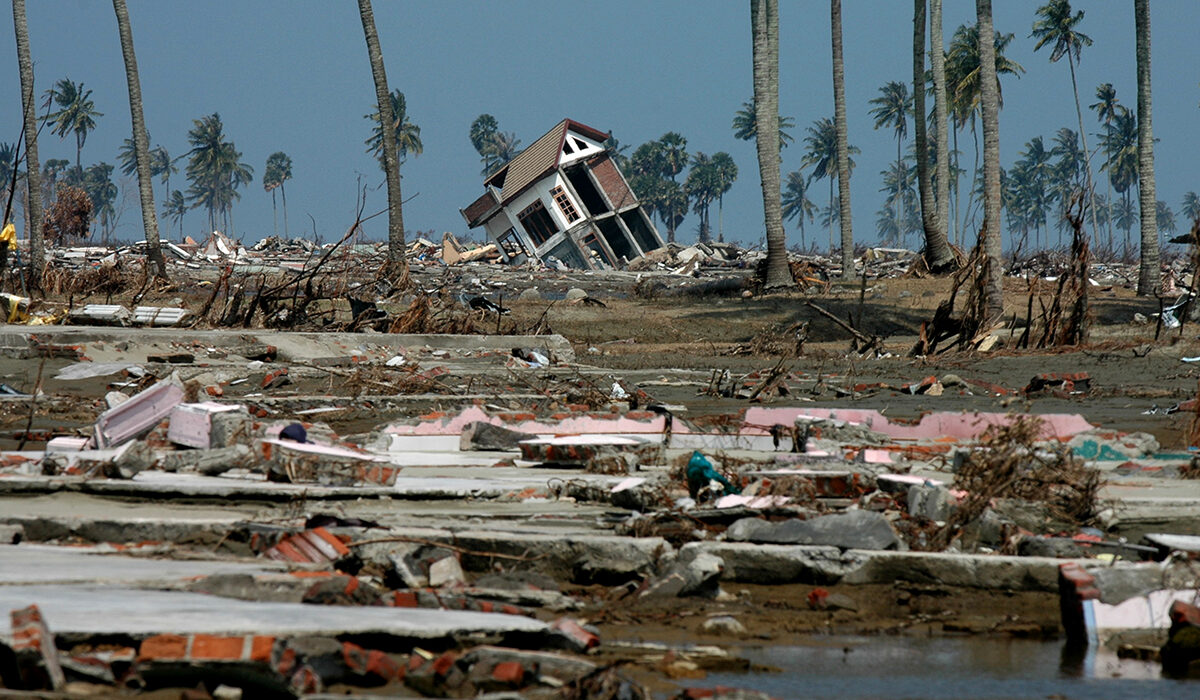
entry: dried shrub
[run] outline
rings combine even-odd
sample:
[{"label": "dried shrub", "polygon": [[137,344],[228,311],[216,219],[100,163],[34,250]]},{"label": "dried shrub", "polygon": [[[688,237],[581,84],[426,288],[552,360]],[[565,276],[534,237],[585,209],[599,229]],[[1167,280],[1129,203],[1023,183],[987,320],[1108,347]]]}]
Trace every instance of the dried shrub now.
[{"label": "dried shrub", "polygon": [[1066,446],[1056,445],[1052,449],[1038,442],[1045,424],[1037,416],[1017,416],[1006,424],[989,427],[981,439],[981,449],[973,451],[964,459],[955,476],[954,486],[968,494],[934,539],[935,548],[946,548],[965,525],[978,519],[995,499],[1010,498],[1039,503],[1045,506],[1053,519],[1083,525],[1093,523],[1096,514],[1101,480],[1098,471],[1087,467],[1082,459],[1074,457]]},{"label": "dried shrub", "polygon": [[83,189],[61,184],[57,189],[56,199],[46,211],[44,215],[43,228],[45,238],[48,243],[65,243],[75,239],[88,238],[93,205],[91,200]]},{"label": "dried shrub", "polygon": [[143,276],[141,266],[129,266],[118,259],[115,263],[77,269],[66,267],[48,266],[43,276],[43,288],[47,294],[72,297],[78,301],[94,295],[101,295],[109,299],[126,291],[138,287]]},{"label": "dried shrub", "polygon": [[450,305],[435,309],[430,296],[425,294],[418,294],[403,313],[395,318],[388,331],[389,333],[404,334],[470,334],[476,331],[470,315]]}]

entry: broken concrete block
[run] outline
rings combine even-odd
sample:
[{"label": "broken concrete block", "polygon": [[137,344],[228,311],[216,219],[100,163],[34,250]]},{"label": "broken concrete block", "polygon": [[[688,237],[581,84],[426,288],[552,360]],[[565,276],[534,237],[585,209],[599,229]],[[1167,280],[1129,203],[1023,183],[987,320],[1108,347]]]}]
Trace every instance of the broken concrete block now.
[{"label": "broken concrete block", "polygon": [[20,524],[0,524],[0,545],[9,544],[19,544],[24,537],[24,527]]},{"label": "broken concrete block", "polygon": [[447,556],[431,564],[429,568],[429,585],[435,588],[450,586],[466,585],[465,575],[459,562],[455,556]]},{"label": "broken concrete block", "polygon": [[110,409],[118,406],[124,403],[130,399],[129,395],[123,393],[118,391],[110,391],[105,394],[105,399],[106,407]]},{"label": "broken concrete block", "polygon": [[209,476],[216,476],[232,469],[251,469],[254,465],[254,451],[246,444],[236,444],[231,446],[212,449],[180,450],[163,454],[159,459],[158,466],[166,472],[195,472]]},{"label": "broken concrete block", "polygon": [[181,403],[173,408],[169,417],[170,422],[167,437],[171,442],[193,448],[204,449],[227,447],[234,444],[249,442],[252,430],[252,420],[245,406],[232,404],[221,404],[213,402]]},{"label": "broken concrete block", "polygon": [[1021,556],[1060,558],[1078,558],[1083,556],[1083,549],[1070,538],[1062,537],[1045,537],[1030,535],[1021,538],[1017,546],[1017,553]]},{"label": "broken concrete block", "polygon": [[911,485],[908,489],[907,496],[908,511],[911,516],[923,518],[937,522],[945,522],[949,517],[955,505],[955,500],[949,489],[939,484],[927,483]]},{"label": "broken concrete block", "polygon": [[54,638],[50,633],[37,605],[31,605],[27,608],[11,610],[12,650],[16,656],[17,669],[23,688],[32,690],[41,689],[62,690],[65,680]]},{"label": "broken concrete block", "polygon": [[342,447],[270,439],[259,442],[260,452],[266,462],[268,480],[291,483],[315,483],[334,486],[349,486],[365,483],[384,486],[392,486],[400,469],[385,458]]},{"label": "broken concrete block", "polygon": [[652,582],[642,594],[643,598],[683,597],[690,596],[715,597],[719,592],[719,579],[724,570],[724,563],[721,558],[709,553],[685,546],[676,561],[664,576]]},{"label": "broken concrete block", "polygon": [[131,479],[137,474],[153,467],[158,459],[158,455],[146,442],[137,441],[130,444],[115,457],[111,462],[104,465],[103,472],[108,478],[123,479]]},{"label": "broken concrete block", "polygon": [[705,633],[725,637],[739,637],[747,633],[744,625],[734,617],[727,615],[722,615],[708,619],[702,626],[702,629]]},{"label": "broken concrete block", "polygon": [[584,653],[600,644],[600,639],[597,633],[582,626],[575,619],[565,617],[555,620],[549,627],[547,633],[547,646],[558,648],[562,648],[580,653]]},{"label": "broken concrete block", "polygon": [[460,441],[459,451],[504,451],[521,449],[519,442],[537,437],[530,434],[512,430],[486,422],[476,421],[468,424],[463,430]]},{"label": "broken concrete block", "polygon": [[267,558],[278,561],[302,563],[330,563],[348,555],[350,551],[343,542],[323,528],[319,527],[298,533],[283,539],[264,553]]},{"label": "broken concrete block", "polygon": [[877,512],[858,510],[851,510],[846,512],[820,516],[807,520],[793,519],[775,523],[756,518],[744,518],[733,523],[726,532],[727,541],[781,544],[828,545],[846,549],[885,550],[900,548],[900,540],[884,515]]},{"label": "broken concrete block", "polygon": [[1159,451],[1160,446],[1156,438],[1147,433],[1139,432],[1124,434],[1117,434],[1110,431],[1090,431],[1075,435],[1067,444],[1073,455],[1087,460],[1124,462],[1129,459],[1151,455]]},{"label": "broken concrete block", "polygon": [[170,414],[171,410],[183,400],[184,394],[183,386],[173,376],[171,380],[160,381],[121,404],[105,411],[97,419],[93,428],[95,446],[101,448],[116,446],[149,432]]}]

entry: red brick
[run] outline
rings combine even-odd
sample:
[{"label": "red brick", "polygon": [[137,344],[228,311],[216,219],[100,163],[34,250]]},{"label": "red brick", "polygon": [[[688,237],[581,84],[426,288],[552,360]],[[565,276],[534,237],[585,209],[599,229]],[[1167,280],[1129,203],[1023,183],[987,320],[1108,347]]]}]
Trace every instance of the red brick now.
[{"label": "red brick", "polygon": [[187,638],[179,635],[161,634],[143,640],[139,648],[138,660],[158,660],[185,659],[187,652]]},{"label": "red brick", "polygon": [[204,659],[239,660],[242,656],[245,645],[245,638],[241,636],[233,637],[200,634],[194,636],[192,643],[191,659]]},{"label": "red brick", "polygon": [[526,670],[519,662],[515,661],[498,662],[491,672],[492,679],[498,682],[508,684],[514,687],[520,687],[524,685],[524,681]]}]

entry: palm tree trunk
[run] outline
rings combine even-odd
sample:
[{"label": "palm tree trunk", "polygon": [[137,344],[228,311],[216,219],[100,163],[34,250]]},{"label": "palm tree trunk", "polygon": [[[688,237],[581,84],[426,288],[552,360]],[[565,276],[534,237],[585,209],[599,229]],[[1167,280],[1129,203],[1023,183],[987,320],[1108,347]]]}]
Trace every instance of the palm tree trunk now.
[{"label": "palm tree trunk", "polygon": [[1136,52],[1137,72],[1138,168],[1141,250],[1137,293],[1144,296],[1155,293],[1160,284],[1161,275],[1156,217],[1157,207],[1153,144],[1151,89],[1151,30],[1149,8],[1149,0],[1135,0]]},{"label": "palm tree trunk", "polygon": [[20,78],[26,149],[25,153],[28,203],[26,210],[29,216],[27,228],[30,244],[29,275],[30,287],[41,289],[41,275],[45,262],[42,222],[43,218],[40,179],[40,165],[37,146],[37,120],[34,90],[34,78],[24,0],[13,0],[14,27]]},{"label": "palm tree trunk", "polygon": [[283,215],[285,226],[285,237],[289,236],[288,229],[288,221],[286,201],[286,192],[282,180],[279,187],[283,206]]},{"label": "palm tree trunk", "polygon": [[271,192],[272,196],[273,220],[273,232],[277,237],[278,231],[278,219],[277,202],[275,188],[272,188]]},{"label": "palm tree trunk", "polygon": [[925,97],[925,57],[927,0],[914,0],[913,37],[913,104],[914,132],[919,195],[920,199],[923,229],[926,241],[927,262],[931,262],[934,256],[932,249],[937,235],[937,213],[929,165]]},{"label": "palm tree trunk", "polygon": [[148,260],[155,271],[155,275],[165,280],[168,276],[161,248],[153,194],[148,136],[145,125],[139,75],[127,8],[125,0],[113,0],[126,72],[132,122],[133,138],[141,207]]},{"label": "palm tree trunk", "polygon": [[780,288],[794,285],[787,258],[786,239],[782,224],[778,116],[778,0],[751,0],[752,47],[753,61],[753,86],[756,124],[776,127],[756,129],[756,143],[764,210],[764,218],[767,246],[766,270],[764,288]]},{"label": "palm tree trunk", "polygon": [[1002,237],[1000,171],[999,158],[998,91],[991,0],[976,0],[980,55],[981,106],[984,141],[983,159],[984,163],[984,223],[981,230],[983,249],[986,256],[985,269],[984,292],[988,314],[991,318],[998,318],[1003,312],[1002,283]]},{"label": "palm tree trunk", "polygon": [[1099,236],[1096,214],[1096,206],[1091,167],[1091,155],[1087,145],[1086,132],[1082,118],[1081,106],[1079,98],[1074,63],[1071,52],[1068,50],[1067,54],[1078,121],[1080,129],[1080,136],[1085,159],[1085,187],[1089,200],[1088,199],[1093,236]]},{"label": "palm tree trunk", "polygon": [[[382,132],[384,164],[388,196],[388,253],[384,276],[393,280],[407,282],[408,268],[405,252],[405,241],[403,219],[401,183],[398,170],[395,133],[393,128],[383,128]],[[391,125],[395,121],[391,103],[386,73],[370,0],[357,0],[374,81],[381,125]]]},{"label": "palm tree trunk", "polygon": [[837,158],[839,202],[839,219],[842,249],[841,253],[842,275],[844,279],[855,278],[850,192],[850,173],[846,116],[843,49],[842,42],[842,23],[841,0],[831,0],[831,27],[834,98],[835,104],[835,127],[838,151]]},{"label": "palm tree trunk", "polygon": [[[929,0],[931,68],[935,100],[937,190],[936,195],[938,244],[945,248],[946,259],[952,264],[954,258],[949,243],[950,197],[949,125],[945,71],[945,57],[943,43],[942,0]],[[937,248],[927,240],[932,255],[934,270],[938,262]]]}]

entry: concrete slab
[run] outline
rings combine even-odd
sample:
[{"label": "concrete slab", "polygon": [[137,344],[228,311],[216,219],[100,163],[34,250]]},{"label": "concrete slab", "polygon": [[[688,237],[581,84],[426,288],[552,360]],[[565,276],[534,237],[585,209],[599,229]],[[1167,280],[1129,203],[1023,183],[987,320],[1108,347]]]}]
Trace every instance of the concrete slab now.
[{"label": "concrete slab", "polygon": [[[159,634],[251,634],[289,637],[376,634],[408,639],[428,640],[477,634],[544,633],[547,624],[527,617],[492,613],[404,608],[329,606],[239,600],[187,592],[141,590],[117,586],[83,585],[0,585],[0,609],[14,609],[37,603],[54,635],[94,634],[144,636]],[[0,636],[11,633],[7,618],[0,622]]]},{"label": "concrete slab", "polygon": [[120,584],[132,586],[165,584],[191,578],[223,574],[246,574],[251,575],[287,570],[284,565],[266,561],[250,561],[244,562],[167,560],[102,553],[93,548],[72,548],[25,544],[13,546],[0,546],[0,586],[80,583],[91,584]]}]

